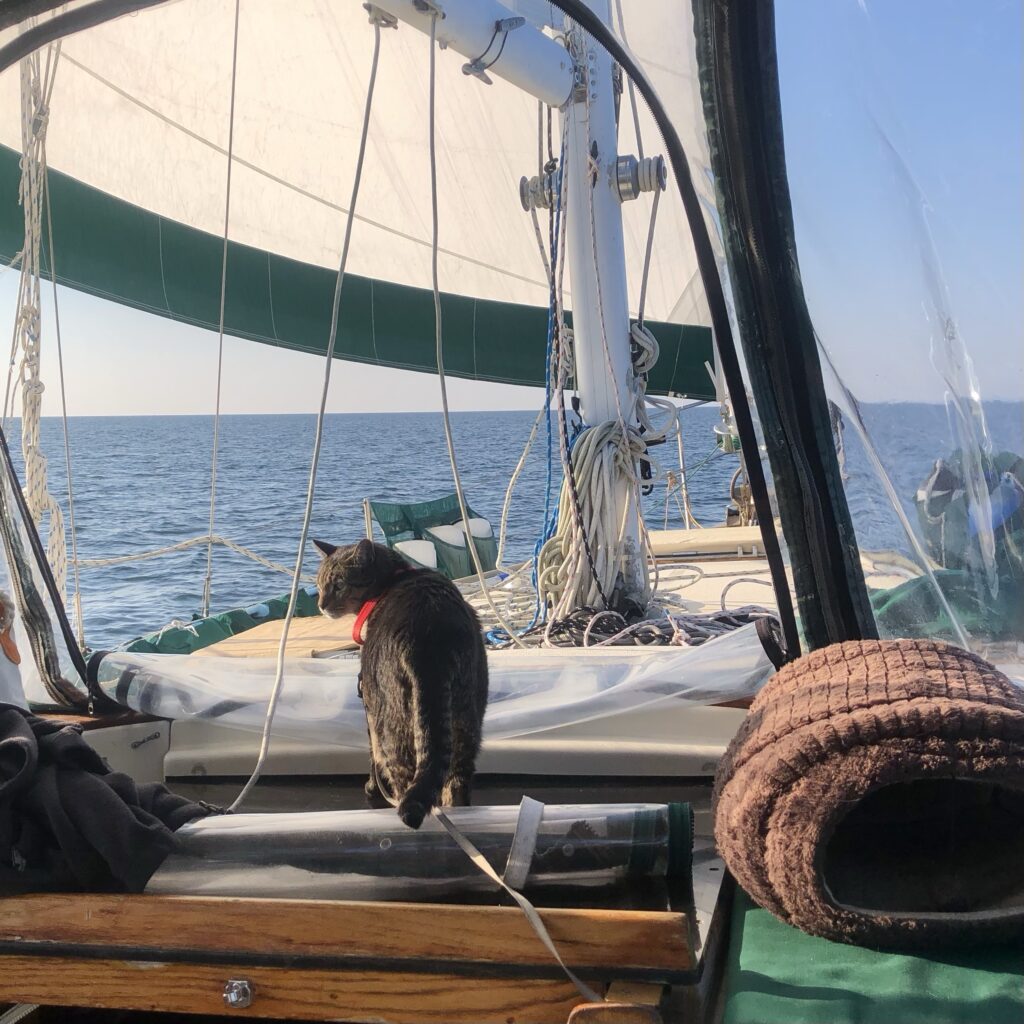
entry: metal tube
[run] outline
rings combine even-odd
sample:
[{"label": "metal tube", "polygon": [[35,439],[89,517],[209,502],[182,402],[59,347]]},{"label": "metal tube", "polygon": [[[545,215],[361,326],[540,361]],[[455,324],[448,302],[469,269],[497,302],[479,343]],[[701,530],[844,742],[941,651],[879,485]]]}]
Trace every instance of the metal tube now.
[{"label": "metal tube", "polygon": [[516,18],[516,13],[496,0],[441,0],[416,3],[412,0],[372,0],[375,6],[406,24],[429,35],[434,10],[441,12],[436,28],[436,37],[441,46],[452,49],[472,62],[479,58],[489,74],[502,78],[550,106],[559,107],[569,99],[573,82],[572,61],[564,48],[530,23],[523,24],[504,33],[496,29],[499,22]]},{"label": "metal tube", "polygon": [[[584,420],[592,425],[621,417],[628,428],[635,420],[630,387],[632,375],[629,335],[628,296],[621,208],[617,180],[618,151],[612,61],[607,51],[566,18],[566,28],[578,41],[577,59],[586,69],[586,80],[563,111],[563,130],[568,140],[566,148],[567,201],[566,250],[571,282],[576,377]],[[616,522],[625,521],[622,567],[627,597],[638,597],[643,591],[639,520],[628,482],[621,482],[616,495]],[[588,5],[607,23],[611,16],[609,0],[588,0]]]}]

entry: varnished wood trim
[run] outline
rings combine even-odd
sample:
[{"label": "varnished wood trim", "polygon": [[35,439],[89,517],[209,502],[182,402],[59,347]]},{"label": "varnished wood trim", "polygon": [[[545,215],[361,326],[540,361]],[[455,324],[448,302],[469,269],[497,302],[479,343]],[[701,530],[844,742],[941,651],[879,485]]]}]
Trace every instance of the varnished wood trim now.
[{"label": "varnished wood trim", "polygon": [[[215,955],[220,953],[244,960],[246,954],[393,961],[410,960],[445,961],[549,967],[553,961],[518,908],[394,903],[88,894],[49,894],[0,898],[0,942],[10,951],[10,942],[71,943],[104,947],[151,947]],[[671,979],[694,968],[685,915],[672,912],[551,909],[539,911],[566,963],[579,968],[612,969],[652,977],[661,972]]]},{"label": "varnished wood trim", "polygon": [[[581,998],[569,981],[523,979],[503,982],[493,979],[467,979],[417,973],[363,972],[337,972],[259,967],[242,970],[228,965],[194,965],[116,960],[86,961],[9,956],[0,958],[0,1001],[205,1014],[226,1014],[240,1018],[278,1017],[303,1020],[333,1020],[409,1024],[563,1024]],[[227,1009],[223,999],[225,983],[237,977],[250,981],[256,996],[248,1009]]]}]

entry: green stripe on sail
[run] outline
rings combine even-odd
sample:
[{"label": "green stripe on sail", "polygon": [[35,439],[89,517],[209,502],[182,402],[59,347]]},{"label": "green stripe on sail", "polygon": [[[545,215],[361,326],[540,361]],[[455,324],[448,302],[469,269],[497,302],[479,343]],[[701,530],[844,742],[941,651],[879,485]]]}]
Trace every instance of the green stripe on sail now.
[{"label": "green stripe on sail", "polygon": [[[222,238],[161,217],[53,170],[48,171],[58,281],[72,288],[189,324],[216,331],[219,319]],[[225,328],[227,334],[271,345],[322,354],[326,349],[336,272],[230,241],[226,293]],[[446,373],[463,378],[543,387],[548,309],[442,293]],[[436,372],[432,291],[349,274],[344,280],[336,358],[422,372]],[[650,377],[648,392],[698,399],[714,399],[714,389],[704,364],[713,362],[712,335],[706,327],[646,321],[661,346],[661,356]],[[10,263],[23,246],[24,221],[19,201],[19,153],[0,145],[0,261]]]}]

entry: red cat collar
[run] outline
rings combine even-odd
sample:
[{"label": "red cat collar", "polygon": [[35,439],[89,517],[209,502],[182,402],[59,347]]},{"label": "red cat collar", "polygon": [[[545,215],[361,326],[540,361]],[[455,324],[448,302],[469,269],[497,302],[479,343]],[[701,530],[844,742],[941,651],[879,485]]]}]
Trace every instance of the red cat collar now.
[{"label": "red cat collar", "polygon": [[378,602],[379,598],[374,598],[364,602],[357,614],[352,629],[352,640],[359,646],[363,645],[362,633],[365,622]]},{"label": "red cat collar", "polygon": [[[364,642],[362,636],[364,625],[378,602],[383,595],[378,595],[378,597],[370,599],[364,602],[357,613],[352,629],[352,638],[357,646],[362,646]],[[410,567],[398,570],[393,574],[392,581],[397,577],[418,571]]]}]

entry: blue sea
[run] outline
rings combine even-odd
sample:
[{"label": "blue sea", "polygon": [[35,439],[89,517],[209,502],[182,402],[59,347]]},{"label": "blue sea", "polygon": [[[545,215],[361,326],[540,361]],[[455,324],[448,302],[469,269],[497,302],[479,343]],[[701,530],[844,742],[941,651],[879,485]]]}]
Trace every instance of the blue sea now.
[{"label": "blue sea", "polygon": [[[74,417],[68,419],[79,557],[102,558],[146,551],[206,533],[209,515],[212,418],[172,415],[168,417]],[[311,535],[339,544],[363,536],[363,497],[407,502],[435,497],[453,490],[440,414],[336,414],[327,417]],[[316,418],[304,415],[238,415],[221,418],[215,531],[288,566],[294,564],[306,492]],[[188,619],[200,609],[206,562],[205,546],[157,559],[112,567],[82,568],[81,583],[86,640],[92,647],[105,647],[160,627],[173,619]],[[497,526],[507,485],[536,417],[533,412],[465,412],[452,415],[460,470],[469,503]],[[913,493],[938,457],[948,454],[951,446],[946,410],[939,405],[868,405],[862,409],[885,465],[913,522]],[[716,452],[713,431],[718,407],[688,408],[682,416],[693,511],[700,521],[710,525],[722,522],[736,457]],[[862,548],[907,550],[902,529],[848,423],[845,433],[849,499]],[[546,494],[557,503],[558,467],[557,436],[552,439],[552,474],[548,488],[547,435],[542,427],[517,488],[509,517],[508,559],[529,557],[543,523]],[[252,604],[288,590],[289,580],[226,549],[215,548],[212,605],[215,611]],[[1024,453],[1024,403],[988,403],[986,411],[993,448]],[[41,424],[42,447],[49,460],[50,490],[68,511],[62,421],[46,417]],[[660,485],[644,501],[649,526],[665,526],[665,490]],[[21,472],[19,423],[13,422],[8,434],[16,467]],[[655,449],[666,467],[678,466],[674,443]],[[669,506],[668,527],[683,525],[674,499]],[[315,572],[316,556],[308,555],[308,571]]]}]

